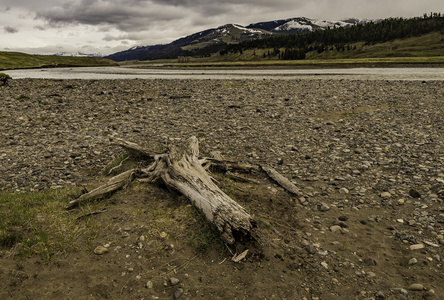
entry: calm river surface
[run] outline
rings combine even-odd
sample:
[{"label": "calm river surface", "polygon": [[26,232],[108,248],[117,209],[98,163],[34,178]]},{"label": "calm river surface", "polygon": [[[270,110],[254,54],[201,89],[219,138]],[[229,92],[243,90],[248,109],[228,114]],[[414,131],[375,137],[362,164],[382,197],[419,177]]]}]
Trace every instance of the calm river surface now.
[{"label": "calm river surface", "polygon": [[258,68],[246,69],[182,69],[160,68],[141,68],[125,66],[126,67],[93,67],[71,68],[37,69],[11,70],[4,71],[13,78],[69,79],[133,79],[137,78],[144,79],[341,79],[364,80],[444,80],[444,68],[439,67],[433,68],[368,68],[326,69],[312,69],[268,68],[262,69]]}]

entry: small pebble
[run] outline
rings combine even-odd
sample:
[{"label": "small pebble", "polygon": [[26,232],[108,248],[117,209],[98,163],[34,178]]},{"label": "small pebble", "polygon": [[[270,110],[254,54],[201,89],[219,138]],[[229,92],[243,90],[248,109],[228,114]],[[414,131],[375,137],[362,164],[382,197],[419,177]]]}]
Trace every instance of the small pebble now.
[{"label": "small pebble", "polygon": [[344,194],[349,194],[349,190],[346,188],[341,188],[340,190],[339,188],[339,193]]},{"label": "small pebble", "polygon": [[94,253],[98,255],[101,255],[108,252],[110,250],[107,248],[102,246],[98,246],[94,249]]},{"label": "small pebble", "polygon": [[416,190],[412,189],[409,191],[409,195],[414,198],[420,198],[421,196],[419,192]]},{"label": "small pebble", "polygon": [[346,216],[340,216],[338,219],[341,221],[346,222],[344,221],[348,221],[349,218]]},{"label": "small pebble", "polygon": [[330,231],[334,233],[339,231],[340,233],[341,231],[341,226],[337,225],[332,226],[330,227]]},{"label": "small pebble", "polygon": [[182,296],[183,292],[184,291],[180,288],[176,290],[174,294],[174,299],[178,299]]},{"label": "small pebble", "polygon": [[400,290],[400,294],[406,297],[408,296],[408,291],[405,289],[400,289],[399,292]]},{"label": "small pebble", "polygon": [[417,291],[422,291],[424,288],[422,284],[416,283],[415,284],[411,284],[408,289],[408,290]]},{"label": "small pebble", "polygon": [[320,211],[324,212],[330,210],[330,206],[324,203],[322,203],[319,209]]},{"label": "small pebble", "polygon": [[375,273],[370,271],[371,272],[367,272],[367,276],[371,278],[376,277],[376,274]]},{"label": "small pebble", "polygon": [[375,296],[377,300],[378,299],[385,299],[385,296],[383,292],[382,291],[378,291]]},{"label": "small pebble", "polygon": [[306,249],[308,253],[313,254],[315,254],[317,251],[315,247],[313,245],[309,244],[305,246],[305,250]]},{"label": "small pebble", "polygon": [[424,244],[420,243],[422,244],[415,244],[410,246],[410,249],[413,250],[417,250],[422,249],[424,248]]},{"label": "small pebble", "polygon": [[386,199],[391,197],[392,195],[388,192],[385,192],[381,193],[380,197],[381,195],[381,199],[382,198]]},{"label": "small pebble", "polygon": [[376,264],[377,264],[375,260],[371,258],[365,258],[364,261],[367,265],[372,266],[376,266]]}]

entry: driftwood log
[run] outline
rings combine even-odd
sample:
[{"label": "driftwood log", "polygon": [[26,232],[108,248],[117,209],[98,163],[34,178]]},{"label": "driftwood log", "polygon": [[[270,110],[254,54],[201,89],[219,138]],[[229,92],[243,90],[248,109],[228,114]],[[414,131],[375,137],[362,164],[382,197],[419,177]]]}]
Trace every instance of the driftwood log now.
[{"label": "driftwood log", "polygon": [[[162,182],[170,188],[175,190],[186,196],[204,215],[206,220],[214,224],[221,234],[221,239],[229,244],[233,244],[238,240],[252,237],[255,224],[253,217],[240,205],[233,200],[216,185],[206,169],[210,165],[225,171],[229,174],[233,175],[232,171],[247,173],[263,170],[272,178],[292,194],[297,194],[299,190],[288,180],[271,168],[238,163],[224,160],[221,156],[200,159],[198,142],[196,137],[192,137],[183,145],[173,145],[169,146],[168,152],[163,154],[153,154],[137,144],[120,139],[115,139],[113,143],[126,149],[130,155],[141,161],[145,166],[148,161],[149,167],[139,167],[122,173],[109,179],[107,183],[87,193],[68,203],[66,208],[70,209],[86,201],[104,197],[127,184],[135,178],[143,182]],[[239,179],[249,181],[244,177],[234,175]],[[250,182],[259,183],[252,179]]]}]

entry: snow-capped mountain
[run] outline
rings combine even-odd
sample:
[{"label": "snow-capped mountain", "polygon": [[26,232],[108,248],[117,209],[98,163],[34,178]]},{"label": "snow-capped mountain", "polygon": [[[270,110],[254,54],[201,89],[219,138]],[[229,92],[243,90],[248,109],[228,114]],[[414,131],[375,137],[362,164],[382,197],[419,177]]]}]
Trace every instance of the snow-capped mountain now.
[{"label": "snow-capped mountain", "polygon": [[67,52],[60,52],[52,55],[56,56],[60,56],[73,57],[103,57],[104,55],[100,53],[93,53],[89,54],[80,52],[73,53]]},{"label": "snow-capped mountain", "polygon": [[258,28],[262,29],[276,33],[282,33],[286,34],[291,33],[300,33],[317,30],[324,30],[328,28],[341,27],[348,27],[360,23],[365,24],[370,20],[362,20],[353,18],[338,20],[340,21],[322,20],[313,19],[302,17],[294,18],[273,21],[250,24],[246,28]]},{"label": "snow-capped mountain", "polygon": [[317,30],[324,30],[328,28],[353,26],[358,23],[365,23],[369,21],[350,18],[338,21],[318,20],[301,17],[287,19],[256,23],[245,26],[234,24],[227,24],[214,29],[210,29],[181,38],[169,44],[148,46],[137,46],[121,52],[115,53],[106,57],[115,61],[136,60],[148,60],[176,58],[180,56],[208,56],[221,50],[228,44],[238,43],[243,41],[268,37],[273,35],[301,33]]}]

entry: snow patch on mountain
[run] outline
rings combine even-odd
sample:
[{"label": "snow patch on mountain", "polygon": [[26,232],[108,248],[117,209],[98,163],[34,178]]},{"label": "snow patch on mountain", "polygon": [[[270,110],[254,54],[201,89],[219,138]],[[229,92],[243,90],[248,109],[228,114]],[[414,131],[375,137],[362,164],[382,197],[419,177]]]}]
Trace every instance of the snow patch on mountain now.
[{"label": "snow patch on mountain", "polygon": [[309,31],[313,30],[313,27],[305,22],[303,22],[295,20],[291,20],[286,23],[275,28],[274,30],[277,31],[283,31],[298,30]]},{"label": "snow patch on mountain", "polygon": [[79,52],[72,53],[68,52],[58,52],[60,53],[53,54],[53,56],[57,56],[74,57],[103,57],[104,55],[100,53],[90,53],[90,54]]},{"label": "snow patch on mountain", "polygon": [[345,19],[337,21],[323,20],[319,20],[302,17],[300,18],[295,18],[284,20],[282,24],[271,30],[276,32],[295,31],[303,32],[312,31],[320,29],[323,30],[328,28],[341,27],[348,27],[354,25],[358,23],[365,23],[369,21],[364,20],[360,20],[352,18],[350,19]]},{"label": "snow patch on mountain", "polygon": [[262,31],[248,28],[238,25],[234,24],[232,24],[232,26],[243,31],[243,32],[250,33],[262,33]]}]

